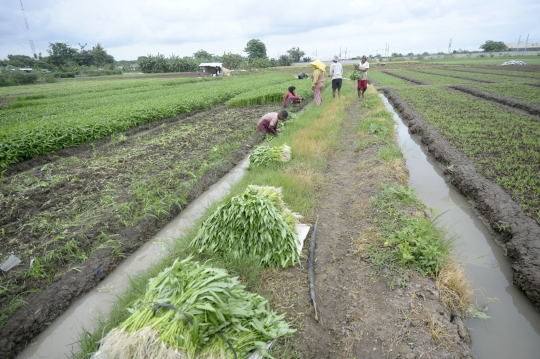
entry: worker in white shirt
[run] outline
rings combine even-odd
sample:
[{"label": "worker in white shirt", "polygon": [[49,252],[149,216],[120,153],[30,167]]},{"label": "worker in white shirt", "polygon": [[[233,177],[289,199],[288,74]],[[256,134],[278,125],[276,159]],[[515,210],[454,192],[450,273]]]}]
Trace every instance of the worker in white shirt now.
[{"label": "worker in white shirt", "polygon": [[338,91],[338,98],[340,98],[342,83],[343,69],[342,64],[338,63],[338,59],[339,59],[337,55],[333,55],[333,62],[330,66],[330,71],[329,73],[332,78],[332,95],[334,99],[335,97],[336,88]]},{"label": "worker in white shirt", "polygon": [[367,62],[367,60],[366,56],[362,56],[361,61],[358,65],[354,65],[356,69],[362,72],[362,75],[360,80],[358,80],[358,88],[357,86],[359,100],[364,98],[364,92],[366,91],[367,87],[368,78],[367,74],[369,67],[369,62]]}]

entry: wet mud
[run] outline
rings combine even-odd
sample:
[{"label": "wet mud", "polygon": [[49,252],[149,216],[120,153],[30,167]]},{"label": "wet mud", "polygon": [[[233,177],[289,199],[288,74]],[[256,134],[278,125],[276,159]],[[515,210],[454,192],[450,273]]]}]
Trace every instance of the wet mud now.
[{"label": "wet mud", "polygon": [[502,188],[478,173],[473,163],[462,153],[456,149],[431,125],[426,122],[420,114],[416,112],[392,88],[386,88],[382,90],[396,110],[405,121],[411,132],[418,134],[422,141],[437,160],[444,166],[453,166],[453,170],[446,173],[448,180],[462,193],[474,202],[475,210],[481,214],[493,232],[498,234],[501,245],[505,248],[506,256],[510,262],[513,270],[513,283],[517,286],[530,298],[537,310],[540,310],[540,226],[531,218],[524,214],[521,209]]},{"label": "wet mud", "polygon": [[478,89],[473,88],[463,85],[451,85],[450,88],[484,99],[490,101],[496,102],[507,106],[525,111],[530,114],[536,116],[540,116],[540,105],[535,104],[506,97],[489,93]]}]

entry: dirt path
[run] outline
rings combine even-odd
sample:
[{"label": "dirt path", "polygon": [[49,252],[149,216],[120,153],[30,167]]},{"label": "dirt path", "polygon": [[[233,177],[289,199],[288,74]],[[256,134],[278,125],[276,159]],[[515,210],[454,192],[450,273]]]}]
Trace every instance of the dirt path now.
[{"label": "dirt path", "polygon": [[[374,273],[368,253],[358,250],[359,239],[371,240],[374,218],[364,215],[372,196],[378,194],[378,183],[407,183],[408,174],[403,162],[391,166],[377,159],[377,153],[383,144],[372,145],[358,152],[358,124],[366,115],[367,109],[358,101],[349,111],[349,115],[344,119],[339,149],[328,160],[328,169],[323,175],[319,200],[316,259],[315,269],[317,305],[320,322],[315,321],[307,283],[307,250],[305,256],[304,268],[293,268],[281,273],[275,272],[268,279],[274,283],[279,283],[279,288],[267,288],[273,295],[273,304],[288,312],[288,319],[299,329],[295,337],[296,349],[300,358],[448,358],[472,357],[470,349],[463,340],[469,336],[460,318],[453,315],[439,302],[434,280],[409,272],[409,283],[407,287],[390,289],[387,283],[388,279]],[[430,333],[430,326],[433,332],[445,333],[442,340],[435,341]]]}]

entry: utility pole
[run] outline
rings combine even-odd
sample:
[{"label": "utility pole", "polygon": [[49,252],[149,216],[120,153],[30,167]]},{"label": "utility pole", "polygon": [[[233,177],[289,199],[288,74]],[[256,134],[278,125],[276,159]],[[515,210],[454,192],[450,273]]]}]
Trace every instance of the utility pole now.
[{"label": "utility pole", "polygon": [[341,47],[340,45],[339,58],[341,58]]},{"label": "utility pole", "polygon": [[345,59],[347,59],[347,48],[346,46],[345,53]]},{"label": "utility pole", "polygon": [[521,41],[521,36],[520,34],[518,41],[518,46],[516,51],[519,52],[519,48]]},{"label": "utility pole", "polygon": [[527,34],[526,45],[524,49],[524,52],[528,51],[527,50],[528,42],[529,34]]},{"label": "utility pole", "polygon": [[448,47],[448,54],[452,53],[451,52],[451,49],[452,39],[450,39]]}]

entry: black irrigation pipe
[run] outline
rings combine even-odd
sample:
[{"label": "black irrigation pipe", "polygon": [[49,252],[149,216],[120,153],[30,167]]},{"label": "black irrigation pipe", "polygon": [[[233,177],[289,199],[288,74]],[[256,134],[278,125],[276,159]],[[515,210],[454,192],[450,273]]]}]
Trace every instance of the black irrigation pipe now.
[{"label": "black irrigation pipe", "polygon": [[315,321],[319,321],[317,312],[316,301],[315,291],[314,276],[314,268],[315,254],[316,240],[315,242],[318,219],[318,215],[316,221],[313,231],[310,242],[310,247],[309,264],[308,273],[310,292],[310,297],[314,307],[315,313]]}]

